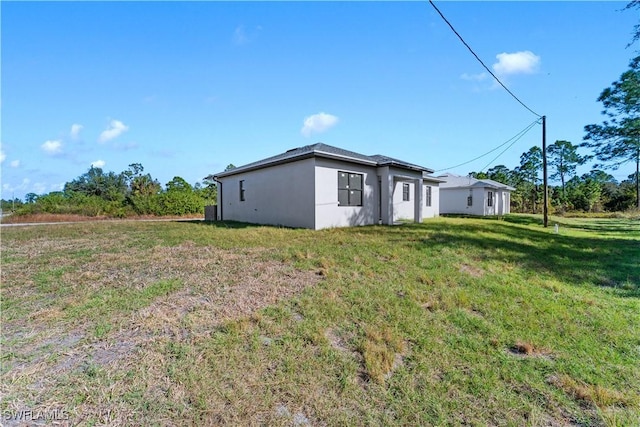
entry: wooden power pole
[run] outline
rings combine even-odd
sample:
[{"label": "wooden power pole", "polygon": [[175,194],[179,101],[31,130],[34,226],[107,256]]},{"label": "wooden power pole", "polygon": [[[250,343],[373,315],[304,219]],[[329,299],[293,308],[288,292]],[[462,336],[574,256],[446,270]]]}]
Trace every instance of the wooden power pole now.
[{"label": "wooden power pole", "polygon": [[547,162],[546,139],[546,116],[542,116],[542,149],[543,171],[543,189],[544,193],[543,198],[543,224],[545,228],[548,227],[548,185]]}]

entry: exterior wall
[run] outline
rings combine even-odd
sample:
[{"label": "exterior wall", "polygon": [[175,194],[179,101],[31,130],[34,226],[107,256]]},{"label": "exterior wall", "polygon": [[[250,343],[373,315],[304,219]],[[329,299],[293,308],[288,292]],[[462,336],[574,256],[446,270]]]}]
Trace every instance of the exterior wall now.
[{"label": "exterior wall", "polygon": [[[404,220],[413,220],[414,216],[415,198],[415,184],[412,182],[396,181],[394,185],[393,196],[393,221]],[[403,201],[403,184],[409,184],[409,201]]]},{"label": "exterior wall", "polygon": [[[423,188],[423,199],[424,203],[423,212],[423,218],[430,218],[439,216],[440,208],[440,189],[438,183],[433,183],[425,181]],[[431,187],[431,206],[426,206],[426,194],[428,185]]]},{"label": "exterior wall", "polygon": [[[467,206],[467,198],[470,193],[470,188],[440,188],[440,214],[462,214],[486,216],[487,215],[502,215],[510,213],[510,191],[491,189],[480,187],[471,188],[473,199],[473,204],[471,207]],[[488,195],[489,191],[493,191],[493,206],[488,206]]]},{"label": "exterior wall", "polygon": [[[385,186],[385,178],[391,194],[389,196],[391,213],[387,218],[391,219],[391,223],[400,220],[412,220],[416,222],[421,222],[423,217],[424,203],[423,177],[421,172],[403,169],[392,166],[379,168],[379,173]],[[409,201],[403,201],[403,184],[409,184]],[[384,218],[383,214],[383,223],[386,223]]]},{"label": "exterior wall", "polygon": [[[314,193],[314,159],[311,158],[221,178],[222,186],[220,205],[218,215],[222,215],[224,220],[232,220],[253,223],[279,225],[294,227],[315,228]],[[240,202],[240,180],[244,180],[245,200]]]},{"label": "exterior wall", "polygon": [[[353,226],[377,224],[379,216],[379,193],[376,167],[370,167],[342,161],[322,158],[315,158],[315,229],[335,227]],[[338,171],[363,174],[363,182],[362,206],[338,206]]]},{"label": "exterior wall", "polygon": [[[510,192],[506,190],[495,190],[485,189],[485,215],[504,215],[510,213]],[[488,206],[488,191],[493,191],[493,207]]]},{"label": "exterior wall", "polygon": [[[484,215],[484,208],[487,202],[485,193],[483,188],[440,188],[440,214],[456,214],[479,215]],[[473,198],[473,202],[472,206],[467,206],[467,197],[471,194]]]},{"label": "exterior wall", "polygon": [[511,195],[510,191],[500,191],[501,199],[501,204],[499,205],[500,209],[499,215],[503,215],[510,214],[510,209]]}]

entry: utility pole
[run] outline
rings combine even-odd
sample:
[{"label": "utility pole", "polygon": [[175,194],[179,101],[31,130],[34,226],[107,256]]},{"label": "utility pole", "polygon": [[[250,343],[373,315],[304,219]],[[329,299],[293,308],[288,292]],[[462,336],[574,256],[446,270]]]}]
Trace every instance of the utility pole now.
[{"label": "utility pole", "polygon": [[544,193],[543,198],[543,224],[545,228],[548,227],[548,188],[547,165],[546,138],[546,116],[542,116],[542,149],[543,171],[543,189]]}]

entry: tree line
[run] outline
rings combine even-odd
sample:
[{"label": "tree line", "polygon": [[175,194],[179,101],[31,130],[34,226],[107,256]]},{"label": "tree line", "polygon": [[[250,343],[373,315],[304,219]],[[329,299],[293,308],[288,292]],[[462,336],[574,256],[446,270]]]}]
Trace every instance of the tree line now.
[{"label": "tree line", "polygon": [[[578,150],[579,146],[564,140],[559,140],[547,147],[547,157],[550,179],[560,183],[555,186],[549,186],[549,201],[551,211],[558,213],[573,211],[591,212],[614,211],[624,211],[635,207],[637,198],[635,188],[636,174],[629,175],[626,180],[619,182],[611,175],[601,169],[593,168],[587,173],[580,175],[576,174],[577,167],[593,159],[595,155],[579,155]],[[478,179],[490,179],[516,188],[511,197],[511,212],[523,212],[540,213],[543,209],[543,189],[542,171],[543,167],[542,150],[539,146],[534,146],[520,156],[520,164],[512,169],[502,165],[495,166],[484,172],[473,172],[469,174]]]},{"label": "tree line", "polygon": [[217,189],[215,182],[206,179],[192,186],[181,177],[177,176],[165,184],[164,189],[159,181],[148,174],[144,174],[144,167],[139,163],[132,163],[126,170],[119,173],[107,172],[100,168],[92,166],[88,171],[70,182],[65,183],[63,190],[41,195],[30,193],[25,196],[25,200],[2,200],[2,210],[15,210],[15,214],[36,214],[40,213],[73,214],[89,216],[105,216],[118,218],[139,215],[172,216],[204,213],[204,206],[216,203]]}]

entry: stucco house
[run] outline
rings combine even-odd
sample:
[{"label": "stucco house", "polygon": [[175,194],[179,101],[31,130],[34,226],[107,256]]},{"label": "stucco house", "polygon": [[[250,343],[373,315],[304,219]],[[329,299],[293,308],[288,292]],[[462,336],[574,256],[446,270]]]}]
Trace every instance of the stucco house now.
[{"label": "stucco house", "polygon": [[252,223],[316,229],[335,227],[393,223],[405,219],[421,222],[423,218],[439,216],[439,179],[429,175],[432,169],[381,155],[365,155],[321,143],[311,145],[292,149],[278,155],[209,176],[218,183],[218,195],[217,220],[232,220]]},{"label": "stucco house", "polygon": [[488,179],[476,179],[470,176],[461,176],[449,173],[444,174],[437,177],[443,181],[440,184],[440,214],[465,214],[482,216],[493,215],[504,215],[510,213],[510,208],[511,192],[516,188]]}]

